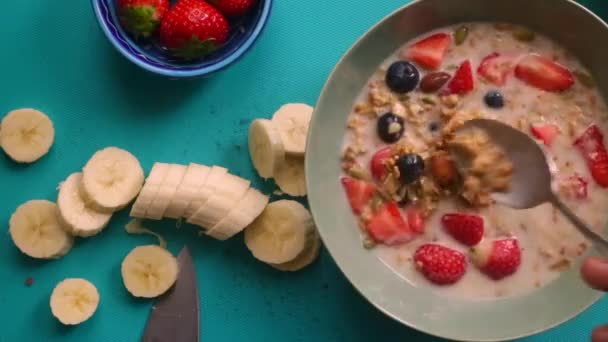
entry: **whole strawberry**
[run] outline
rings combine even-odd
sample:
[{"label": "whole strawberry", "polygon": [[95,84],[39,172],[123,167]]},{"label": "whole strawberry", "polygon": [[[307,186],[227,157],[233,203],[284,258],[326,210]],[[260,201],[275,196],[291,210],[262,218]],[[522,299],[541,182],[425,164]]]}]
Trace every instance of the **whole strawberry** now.
[{"label": "whole strawberry", "polygon": [[246,14],[256,4],[257,0],[210,0],[224,15],[232,17],[239,16]]},{"label": "whole strawberry", "polygon": [[467,264],[464,254],[455,250],[436,244],[425,244],[417,249],[414,255],[415,268],[419,271],[430,281],[438,285],[447,285],[455,283],[462,278],[466,271]]},{"label": "whole strawberry", "polygon": [[154,34],[159,26],[163,17],[169,10],[170,5],[168,0],[118,0],[117,9],[119,19],[124,30],[128,32],[137,38],[147,38]]},{"label": "whole strawberry", "polygon": [[494,280],[499,280],[515,273],[519,267],[521,262],[521,251],[517,239],[511,238],[493,241],[484,241],[477,246],[472,248],[472,261],[481,271]]},{"label": "whole strawberry", "polygon": [[160,32],[160,42],[175,55],[184,59],[190,60],[199,58],[207,55],[215,50],[227,41],[229,34],[229,24],[226,18],[215,8],[211,5],[201,0],[180,0],[165,16],[161,23]]}]

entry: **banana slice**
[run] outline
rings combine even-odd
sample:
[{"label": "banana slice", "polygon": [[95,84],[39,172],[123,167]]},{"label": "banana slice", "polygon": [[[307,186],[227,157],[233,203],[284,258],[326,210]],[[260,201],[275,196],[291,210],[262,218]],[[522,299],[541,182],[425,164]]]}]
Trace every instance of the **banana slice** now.
[{"label": "banana slice", "polygon": [[301,156],[305,153],[308,131],[314,108],[306,104],[296,103],[291,103],[282,106],[272,117],[272,121],[279,131],[284,147],[286,153]]},{"label": "banana slice", "polygon": [[19,109],[9,112],[3,119],[0,125],[0,145],[7,155],[16,162],[25,163],[32,163],[48,153],[54,141],[55,131],[52,122],[46,114],[36,110],[27,108],[25,109]]},{"label": "banana slice", "polygon": [[198,189],[197,193],[188,206],[184,214],[187,219],[194,215],[200,208],[206,204],[210,197],[214,194],[218,187],[222,187],[224,185],[222,183],[226,174],[228,173],[228,169],[218,166],[212,166],[207,177],[203,186]]},{"label": "banana slice", "polygon": [[147,245],[134,248],[124,259],[121,266],[121,270],[124,286],[134,297],[152,298],[160,296],[171,288],[177,279],[178,269],[178,264],[176,258],[164,248],[154,245]]},{"label": "banana slice", "polygon": [[284,271],[289,271],[293,272],[298,271],[313,263],[317,259],[319,255],[321,243],[320,237],[318,233],[315,229],[305,248],[294,260],[281,264],[269,264],[273,267],[279,270]]},{"label": "banana slice", "polygon": [[264,262],[274,264],[281,264],[294,260],[305,248],[308,237],[314,228],[314,224],[311,216],[307,209],[298,202],[290,200],[279,200],[268,205],[262,213],[245,231],[245,243],[255,258]]},{"label": "banana slice", "polygon": [[34,258],[47,259],[58,258],[68,253],[73,245],[73,237],[67,233],[67,229],[63,226],[59,217],[59,210],[56,204],[52,202],[44,200],[33,200],[20,205],[10,218],[9,225],[9,232],[14,243],[20,251],[29,256]]},{"label": "banana slice", "polygon": [[209,230],[206,234],[219,240],[227,240],[241,231],[257,218],[268,204],[269,197],[264,195],[254,188],[249,188],[241,201],[231,210],[227,216]]},{"label": "banana slice", "polygon": [[186,166],[175,164],[170,164],[166,175],[160,186],[158,191],[149,207],[146,211],[146,217],[150,219],[158,220],[162,219],[176,192],[178,187],[179,186],[186,171]]},{"label": "banana slice", "polygon": [[60,217],[67,228],[70,234],[81,237],[90,237],[100,232],[106,227],[112,216],[112,214],[97,211],[87,198],[84,195],[82,191],[82,173],[73,173],[61,184],[57,201]]},{"label": "banana slice", "polygon": [[87,280],[79,278],[71,278],[61,281],[54,289],[50,298],[50,305],[52,313],[60,322],[66,325],[77,325],[89,319],[95,312],[98,306],[100,300],[100,296],[95,286]]},{"label": "banana slice", "polygon": [[249,149],[252,162],[259,175],[265,179],[272,178],[278,165],[282,164],[285,157],[285,151],[281,136],[272,121],[264,119],[257,119],[252,122],[249,131]]},{"label": "banana slice", "polygon": [[304,163],[304,158],[287,156],[284,162],[276,171],[275,176],[275,181],[283,193],[293,196],[304,196],[307,194]]},{"label": "banana slice", "polygon": [[123,208],[136,197],[142,187],[144,180],[144,175],[143,170],[137,158],[127,151],[114,147],[109,147],[95,153],[85,166],[83,170],[83,180],[84,190],[87,196],[94,202],[96,206],[104,210],[113,211]]},{"label": "banana slice", "polygon": [[165,217],[177,219],[184,217],[186,210],[191,202],[197,194],[199,189],[203,186],[210,171],[210,167],[192,163],[188,165],[182,181],[177,188],[176,192],[171,201],[165,213]]},{"label": "banana slice", "polygon": [[163,163],[155,163],[146,179],[143,187],[131,209],[130,216],[140,218],[147,218],[146,214],[153,201],[157,195],[164,180],[169,170],[169,164]]},{"label": "banana slice", "polygon": [[250,186],[250,181],[241,178],[228,173],[226,173],[221,180],[215,183],[209,184],[209,186],[214,188],[212,194],[209,198],[193,215],[188,218],[187,222],[205,228],[212,228],[228,215],[231,211],[245,195]]}]

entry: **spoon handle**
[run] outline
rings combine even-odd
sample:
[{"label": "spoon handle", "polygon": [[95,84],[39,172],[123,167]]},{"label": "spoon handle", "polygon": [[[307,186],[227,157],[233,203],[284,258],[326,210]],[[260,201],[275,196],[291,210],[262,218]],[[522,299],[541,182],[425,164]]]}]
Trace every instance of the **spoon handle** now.
[{"label": "spoon handle", "polygon": [[558,210],[562,212],[571,223],[588,239],[594,242],[597,250],[604,256],[608,256],[608,241],[603,238],[603,237],[592,230],[590,226],[585,223],[579,218],[560,200],[554,195],[551,200],[551,202]]}]

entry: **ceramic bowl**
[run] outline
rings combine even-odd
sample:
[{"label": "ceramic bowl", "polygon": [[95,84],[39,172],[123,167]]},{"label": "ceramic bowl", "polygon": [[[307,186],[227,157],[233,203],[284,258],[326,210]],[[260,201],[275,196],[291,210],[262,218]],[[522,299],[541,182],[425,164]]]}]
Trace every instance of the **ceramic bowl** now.
[{"label": "ceramic bowl", "polygon": [[235,62],[249,51],[263,30],[269,18],[273,0],[259,0],[253,10],[243,17],[231,21],[231,28],[229,40],[219,49],[202,59],[192,62],[187,62],[174,58],[167,54],[157,44],[149,43],[135,42],[120,26],[116,12],[115,0],[91,0],[94,12],[101,28],[107,38],[120,54],[143,69],[157,74],[174,78],[189,78],[210,75],[227,67]]},{"label": "ceramic bowl", "polygon": [[326,246],[339,267],[354,286],[369,302],[387,315],[408,326],[439,337],[468,341],[489,341],[508,340],[537,333],[559,324],[577,315],[599,299],[601,294],[588,288],[580,278],[577,264],[549,285],[525,295],[494,300],[474,301],[443,296],[428,288],[413,286],[388,268],[371,252],[362,247],[358,227],[339,181],[341,148],[345,131],[347,117],[357,96],[381,62],[406,42],[426,32],[444,26],[473,21],[508,22],[523,25],[547,35],[570,50],[591,70],[600,89],[608,89],[608,71],[605,67],[608,56],[608,45],[599,43],[608,41],[608,27],[601,19],[577,3],[567,0],[521,0],[499,1],[475,0],[422,0],[413,2],[389,15],[361,37],[339,62],[329,77],[317,103],[310,129],[306,158],[306,174],[310,206],[316,223]]}]

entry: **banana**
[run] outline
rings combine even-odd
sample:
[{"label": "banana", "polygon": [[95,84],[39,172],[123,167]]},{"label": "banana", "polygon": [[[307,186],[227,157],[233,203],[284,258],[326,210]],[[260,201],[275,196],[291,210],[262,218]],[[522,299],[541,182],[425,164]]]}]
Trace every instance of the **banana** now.
[{"label": "banana", "polygon": [[298,202],[290,200],[279,200],[268,205],[259,217],[256,218],[253,222],[245,231],[245,244],[254,256],[257,259],[270,264],[282,264],[294,260],[305,249],[307,240],[314,229],[314,224],[311,216],[307,209]]},{"label": "banana", "polygon": [[60,217],[68,230],[69,233],[75,236],[84,237],[92,236],[102,231],[107,225],[113,214],[96,211],[82,192],[82,173],[73,173],[61,184],[57,201],[57,205],[59,209]]},{"label": "banana", "polygon": [[130,220],[125,226],[125,231],[130,234],[146,234],[154,236],[159,240],[159,246],[166,249],[167,244],[166,240],[159,234],[143,226],[142,221],[135,219]]},{"label": "banana", "polygon": [[[165,217],[176,219],[183,217],[190,203],[195,197],[197,194],[199,189],[203,186],[211,169],[207,166],[191,163],[187,167],[185,174],[181,182],[178,186],[176,192],[171,201],[165,213]],[[190,212],[188,216],[193,215]]]},{"label": "banana", "polygon": [[213,227],[226,217],[229,213],[239,202],[245,195],[250,186],[250,181],[244,179],[234,175],[226,173],[221,181],[213,184],[214,189],[212,194],[209,198],[193,215],[188,218],[187,222],[208,229]]},{"label": "banana", "polygon": [[204,184],[198,189],[196,195],[189,204],[183,216],[188,219],[196,213],[202,206],[206,204],[209,199],[215,192],[217,188],[223,186],[222,182],[224,178],[228,171],[227,169],[219,166],[212,166],[206,179]]},{"label": "banana", "polygon": [[134,248],[124,259],[121,266],[121,270],[124,286],[134,297],[152,298],[160,296],[171,288],[177,279],[178,269],[178,264],[176,258],[164,248],[154,245],[147,245]]},{"label": "banana", "polygon": [[308,131],[312,115],[314,109],[309,105],[298,103],[291,103],[282,106],[272,117],[272,121],[279,131],[284,147],[286,153],[301,156],[305,153]]},{"label": "banana", "polygon": [[275,181],[283,193],[293,196],[304,196],[307,194],[304,163],[304,158],[288,156],[282,165],[280,165],[275,174]]},{"label": "banana", "polygon": [[87,280],[79,278],[68,278],[57,284],[52,293],[50,299],[50,305],[52,313],[60,322],[66,325],[77,325],[89,319],[95,312],[98,306],[100,300],[100,296],[95,286]]},{"label": "banana", "polygon": [[178,188],[186,171],[186,166],[175,164],[170,164],[168,171],[162,183],[161,184],[157,193],[149,207],[146,211],[146,218],[157,220],[162,219]]},{"label": "banana", "polygon": [[289,271],[293,272],[298,271],[302,269],[311,264],[318,258],[320,250],[321,242],[320,237],[318,233],[315,229],[308,241],[307,245],[303,251],[293,260],[282,264],[269,264],[273,267],[279,270],[284,271]]},{"label": "banana", "polygon": [[249,131],[249,150],[251,159],[254,166],[260,176],[265,179],[272,178],[277,167],[284,162],[285,155],[285,149],[279,132],[272,121],[264,119],[257,119],[252,122]]},{"label": "banana", "polygon": [[68,253],[73,245],[73,237],[67,233],[67,228],[63,227],[59,215],[59,210],[56,204],[52,202],[44,200],[33,200],[23,204],[17,208],[11,217],[9,223],[9,233],[14,243],[21,252],[33,258],[47,259],[58,258]]},{"label": "banana", "polygon": [[83,180],[84,190],[86,194],[95,204],[99,208],[109,211],[114,211],[123,208],[136,197],[142,187],[144,180],[144,175],[143,170],[138,160],[130,152],[114,147],[109,147],[95,153],[85,166],[83,170]]},{"label": "banana", "polygon": [[155,163],[146,179],[143,187],[131,209],[130,216],[140,218],[147,218],[146,213],[151,204],[158,193],[161,185],[165,178],[169,170],[169,164],[161,163]]},{"label": "banana", "polygon": [[10,158],[19,163],[32,163],[48,153],[54,141],[55,131],[52,122],[46,114],[36,110],[27,108],[14,110],[8,113],[3,119],[0,125],[0,146]]},{"label": "banana", "polygon": [[206,234],[219,240],[227,240],[241,231],[260,215],[268,203],[269,198],[254,188],[249,188],[244,196],[236,206],[232,208],[227,216],[209,230]]}]

